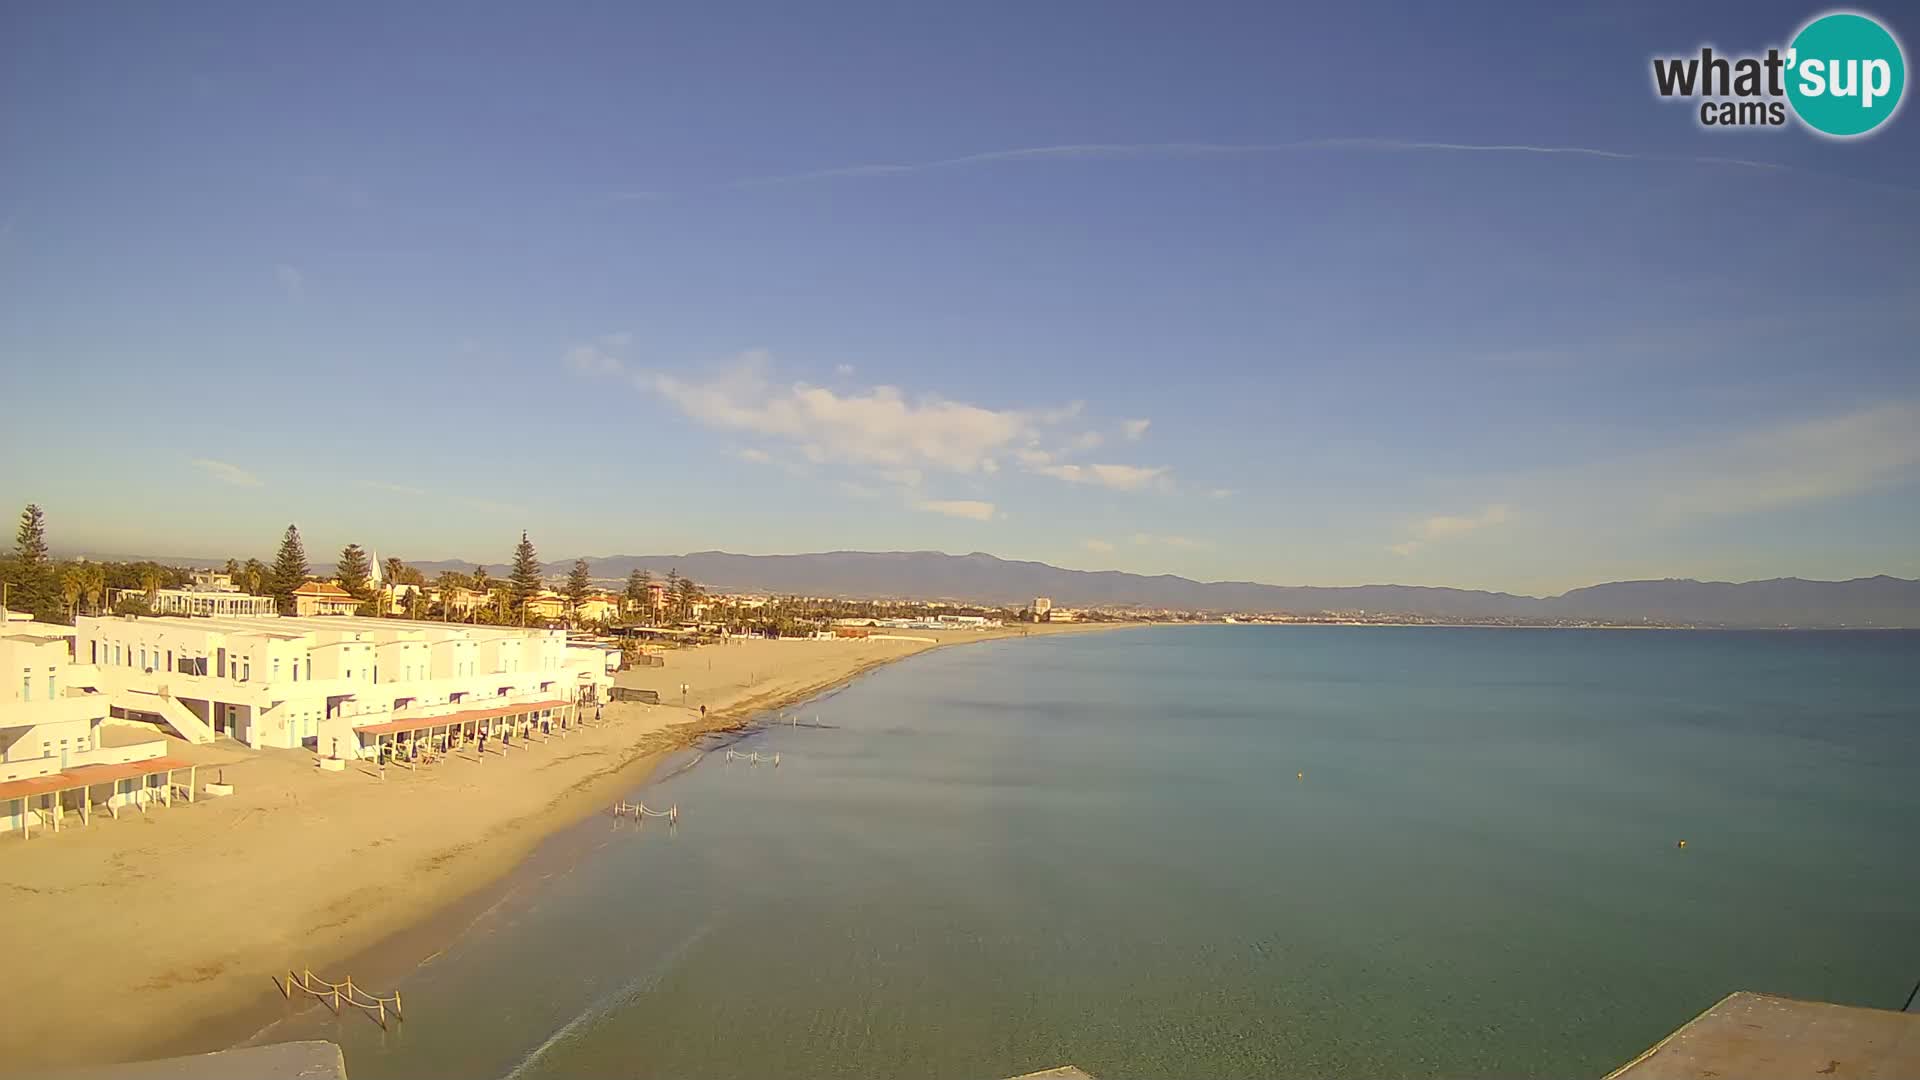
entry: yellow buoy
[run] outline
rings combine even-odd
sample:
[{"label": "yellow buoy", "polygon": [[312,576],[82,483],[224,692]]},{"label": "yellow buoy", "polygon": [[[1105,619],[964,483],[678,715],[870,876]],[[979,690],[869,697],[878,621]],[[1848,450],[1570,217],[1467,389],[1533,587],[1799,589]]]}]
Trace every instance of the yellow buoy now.
[{"label": "yellow buoy", "polygon": [[1687,841],[1683,839],[1678,841],[1677,846],[1678,848],[1683,849],[1687,847]]},{"label": "yellow buoy", "polygon": [[1297,773],[1297,778],[1303,781],[1304,777],[1304,771],[1302,771]]}]

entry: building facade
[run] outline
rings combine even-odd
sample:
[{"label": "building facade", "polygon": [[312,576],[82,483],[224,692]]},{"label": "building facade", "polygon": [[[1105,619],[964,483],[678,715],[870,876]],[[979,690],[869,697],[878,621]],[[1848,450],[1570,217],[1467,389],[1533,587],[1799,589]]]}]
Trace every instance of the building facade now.
[{"label": "building facade", "polygon": [[227,573],[209,570],[194,570],[188,587],[179,589],[160,589],[151,593],[138,589],[110,590],[109,602],[115,604],[129,598],[144,598],[153,614],[199,616],[243,616],[276,614],[276,603],[273,597],[254,596],[235,586]]},{"label": "building facade", "polygon": [[315,582],[309,581],[298,587],[293,594],[296,617],[335,615],[352,615],[359,609],[360,601],[332,582]]},{"label": "building facade", "polygon": [[[72,650],[73,627],[9,620],[0,628],[0,728],[0,833],[16,830],[33,815],[43,825],[51,806],[33,810],[29,805],[49,802],[45,797],[31,801],[25,794],[30,787],[55,791],[63,775],[78,776],[84,786],[88,773],[83,770],[161,758],[166,750],[165,738],[148,727],[113,723],[107,696],[97,689],[97,671],[74,662]],[[132,802],[136,795],[126,784],[109,781],[94,796],[94,805],[108,809]]]},{"label": "building facade", "polygon": [[602,700],[611,683],[606,648],[569,645],[562,631],[329,615],[308,617],[183,620],[85,616],[75,629],[75,657],[98,667],[103,686],[121,692],[129,710],[187,731],[201,725],[213,737],[228,736],[253,748],[310,748],[326,756],[357,757],[356,727],[440,713],[534,701]]}]

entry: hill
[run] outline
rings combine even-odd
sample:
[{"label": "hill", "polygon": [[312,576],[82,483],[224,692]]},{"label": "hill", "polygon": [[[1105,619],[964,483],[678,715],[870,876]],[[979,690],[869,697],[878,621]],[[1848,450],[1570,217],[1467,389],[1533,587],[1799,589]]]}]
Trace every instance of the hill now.
[{"label": "hill", "polygon": [[[1154,609],[1314,613],[1328,611],[1390,612],[1441,618],[1595,619],[1737,626],[1920,626],[1920,581],[1881,576],[1838,582],[1791,578],[1735,583],[1673,579],[1603,583],[1547,598],[1497,592],[1388,584],[1347,587],[1282,586],[1242,581],[1202,582],[1176,576],[1065,569],[1038,562],[1006,560],[984,553],[954,555],[938,552],[837,552],[761,556],[705,551],[678,555],[623,555],[588,558],[596,579],[619,580],[638,567],[661,577],[670,569],[720,590],[862,598],[919,598],[1019,605],[1042,595],[1065,607],[1126,606]],[[471,571],[470,562],[413,563],[429,576],[445,569]],[[548,575],[564,576],[573,560],[545,563]],[[505,574],[505,565],[488,565],[488,573]]]}]

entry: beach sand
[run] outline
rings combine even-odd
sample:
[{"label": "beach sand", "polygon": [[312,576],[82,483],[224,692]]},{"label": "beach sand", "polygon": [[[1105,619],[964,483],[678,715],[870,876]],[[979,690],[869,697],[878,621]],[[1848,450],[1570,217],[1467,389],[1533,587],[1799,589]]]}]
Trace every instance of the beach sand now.
[{"label": "beach sand", "polygon": [[[169,751],[200,762],[202,783],[224,776],[235,794],[72,826],[58,834],[0,835],[0,886],[8,917],[0,921],[0,963],[9,989],[0,1011],[0,1073],[223,1048],[253,1031],[247,1018],[281,1001],[268,979],[302,967],[339,979],[337,966],[411,927],[426,925],[507,874],[541,839],[606,805],[641,782],[661,758],[699,735],[829,690],[869,668],[944,644],[1020,635],[1018,627],[1000,631],[898,631],[933,640],[742,641],[664,652],[666,667],[622,671],[618,685],[657,689],[663,705],[608,705],[603,726],[476,759],[469,752],[418,774],[389,766],[383,780],[370,763],[353,763],[342,773],[319,771],[312,752],[173,744]],[[439,946],[417,934],[405,939],[419,959]],[[1036,634],[1098,629],[1099,625],[1024,628]]]}]

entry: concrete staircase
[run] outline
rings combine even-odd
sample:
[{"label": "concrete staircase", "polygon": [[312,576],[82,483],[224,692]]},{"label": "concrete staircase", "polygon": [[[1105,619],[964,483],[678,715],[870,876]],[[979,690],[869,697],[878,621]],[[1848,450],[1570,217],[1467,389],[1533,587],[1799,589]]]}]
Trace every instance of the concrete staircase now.
[{"label": "concrete staircase", "polygon": [[211,727],[164,690],[156,691],[123,687],[108,690],[110,704],[124,711],[148,714],[156,717],[179,738],[193,744],[211,744],[217,736]]}]

